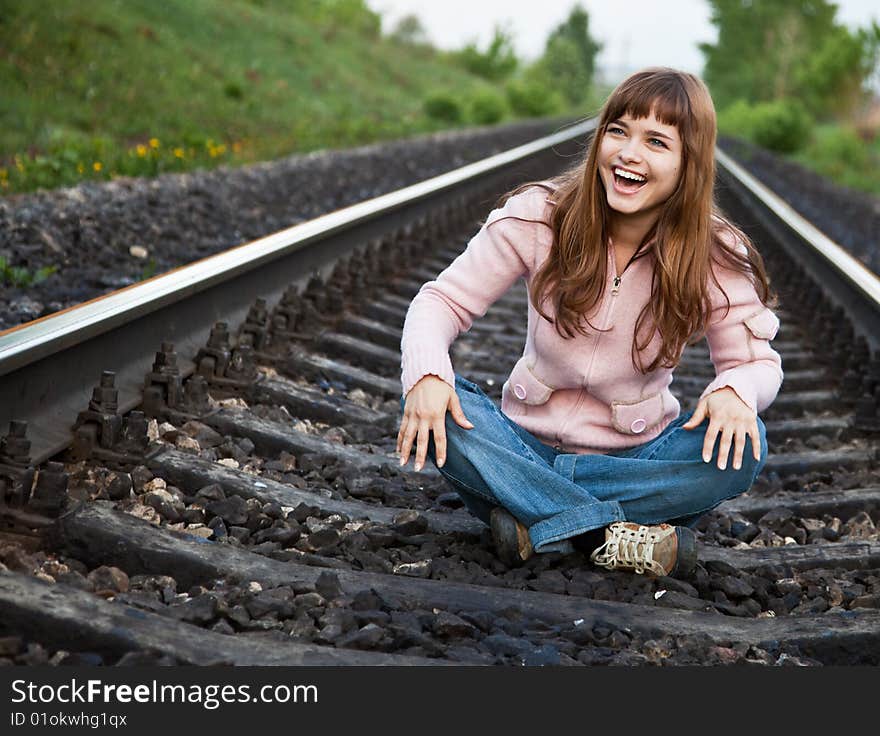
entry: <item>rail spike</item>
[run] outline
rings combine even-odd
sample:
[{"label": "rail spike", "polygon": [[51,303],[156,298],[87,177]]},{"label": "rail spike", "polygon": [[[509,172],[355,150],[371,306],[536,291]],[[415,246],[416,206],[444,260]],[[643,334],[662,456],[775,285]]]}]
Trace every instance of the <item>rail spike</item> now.
[{"label": "rail spike", "polygon": [[94,390],[88,409],[80,412],[73,427],[74,437],[70,450],[70,456],[75,462],[94,457],[113,466],[125,467],[142,462],[148,444],[147,435],[147,423],[144,413],[139,411],[132,412],[124,419],[118,412],[118,391],[115,386],[115,372],[103,371],[99,384]]},{"label": "rail spike", "polygon": [[0,439],[0,509],[8,507],[23,508],[29,501],[34,479],[35,471],[30,462],[30,441],[26,438],[27,422],[14,420],[10,422],[8,434]]},{"label": "rail spike", "polygon": [[269,316],[266,299],[258,298],[250,308],[244,322],[239,330],[238,345],[249,344],[255,351],[263,351],[269,346]]},{"label": "rail spike", "polygon": [[146,415],[152,417],[159,417],[164,416],[168,409],[176,409],[180,404],[183,398],[183,383],[173,342],[163,342],[160,351],[156,352],[151,371],[145,377],[145,388],[143,394],[143,410]]},{"label": "rail spike", "polygon": [[68,477],[62,463],[49,461],[43,468],[34,469],[29,455],[30,443],[26,436],[27,422],[14,420],[10,424],[9,433],[0,439],[0,517],[12,522],[15,526],[29,529],[46,527],[49,523],[49,518],[57,517],[67,504]]}]

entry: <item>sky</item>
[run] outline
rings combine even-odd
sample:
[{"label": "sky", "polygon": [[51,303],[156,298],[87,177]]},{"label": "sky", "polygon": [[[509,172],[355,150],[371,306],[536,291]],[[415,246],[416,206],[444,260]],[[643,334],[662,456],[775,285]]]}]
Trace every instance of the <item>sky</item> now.
[{"label": "sky", "polygon": [[[715,28],[710,24],[708,3],[703,0],[580,0],[580,4],[588,11],[592,36],[605,44],[596,61],[606,82],[615,83],[635,69],[653,65],[665,65],[696,73],[702,70],[703,58],[696,45],[701,42],[713,42],[716,38]],[[507,23],[519,56],[532,60],[541,55],[546,38],[552,29],[566,18],[576,0],[413,0],[367,0],[368,5],[383,15],[383,30],[390,30],[403,15],[414,14],[418,16],[435,46],[453,49],[475,40],[480,48],[486,48],[496,22]],[[867,26],[872,19],[880,21],[880,3],[876,0],[837,0],[838,20],[853,28]]]}]

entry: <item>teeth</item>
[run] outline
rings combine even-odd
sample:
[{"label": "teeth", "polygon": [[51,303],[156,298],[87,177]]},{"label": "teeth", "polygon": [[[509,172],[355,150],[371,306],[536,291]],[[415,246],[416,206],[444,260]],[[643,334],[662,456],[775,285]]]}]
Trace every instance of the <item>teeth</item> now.
[{"label": "teeth", "polygon": [[646,178],[640,175],[617,168],[614,168],[614,173],[619,176],[625,178],[638,182],[642,182],[646,181]]}]

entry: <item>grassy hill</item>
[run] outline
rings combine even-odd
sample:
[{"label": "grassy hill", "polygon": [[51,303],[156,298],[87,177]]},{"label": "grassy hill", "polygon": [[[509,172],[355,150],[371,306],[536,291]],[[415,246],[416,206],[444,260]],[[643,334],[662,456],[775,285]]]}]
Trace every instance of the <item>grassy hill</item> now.
[{"label": "grassy hill", "polygon": [[433,119],[424,112],[423,103],[432,94],[443,93],[463,102],[462,124],[468,123],[469,100],[487,96],[504,97],[496,84],[470,74],[434,49],[395,42],[381,36],[379,18],[358,0],[52,0],[3,0],[0,4],[0,194],[70,184],[85,178],[106,179],[116,174],[141,175],[228,163],[239,164],[322,148],[341,147],[451,127],[457,123]]}]

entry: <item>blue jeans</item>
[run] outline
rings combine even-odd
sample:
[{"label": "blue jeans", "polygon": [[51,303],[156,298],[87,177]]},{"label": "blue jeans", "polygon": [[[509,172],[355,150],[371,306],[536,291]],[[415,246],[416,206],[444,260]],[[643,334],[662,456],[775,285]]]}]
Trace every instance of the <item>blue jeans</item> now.
[{"label": "blue jeans", "polygon": [[[501,412],[491,399],[475,384],[455,374],[456,391],[465,415],[475,427],[465,430],[446,414],[447,457],[444,466],[438,469],[473,514],[488,524],[490,511],[497,505],[505,508],[527,527],[536,552],[569,552],[573,548],[569,538],[622,520],[651,525],[666,522],[677,525],[692,525],[706,511],[748,490],[767,459],[766,428],[759,417],[757,421],[761,439],[761,460],[755,462],[748,437],[740,470],[732,469],[732,446],[727,470],[717,469],[717,450],[709,464],[702,461],[702,448],[708,421],[689,431],[681,428],[691,414],[681,414],[656,438],[637,446],[604,454],[566,454],[546,445]],[[428,445],[428,456],[437,465],[433,432]]]}]

